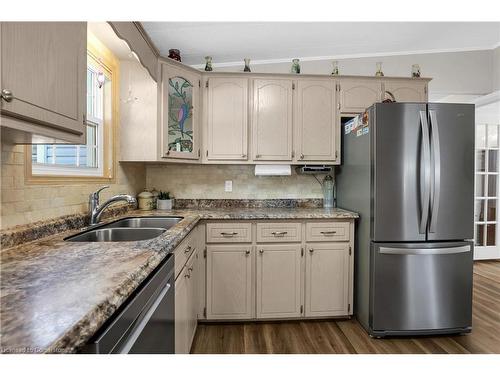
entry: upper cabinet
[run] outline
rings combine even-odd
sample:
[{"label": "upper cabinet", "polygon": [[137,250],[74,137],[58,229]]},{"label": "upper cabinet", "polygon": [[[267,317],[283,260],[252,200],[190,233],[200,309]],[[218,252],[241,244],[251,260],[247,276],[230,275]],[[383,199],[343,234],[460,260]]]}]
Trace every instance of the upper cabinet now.
[{"label": "upper cabinet", "polygon": [[425,80],[410,80],[412,79],[400,80],[396,79],[394,80],[385,80],[383,84],[383,91],[391,93],[394,97],[397,102],[427,102],[428,98],[427,86],[428,82]]},{"label": "upper cabinet", "polygon": [[[394,77],[367,77],[244,73],[202,72],[169,59],[159,58],[158,111],[159,117],[157,142],[153,143],[150,136],[142,134],[154,126],[145,114],[154,111],[154,106],[144,105],[133,108],[121,119],[136,119],[134,125],[122,126],[122,136],[128,140],[122,151],[122,161],[162,161],[213,164],[323,164],[337,165],[341,163],[341,113],[352,115],[360,113],[373,104],[384,100],[384,91],[388,91],[395,95],[397,101],[427,101],[427,79],[398,78]],[[144,103],[148,97],[147,93],[134,88],[140,84],[135,81],[130,85]],[[154,86],[154,82],[148,82],[147,87]]]},{"label": "upper cabinet", "polygon": [[360,113],[373,104],[382,100],[382,82],[379,80],[364,79],[350,78],[346,78],[339,82],[338,86],[340,98],[340,104],[341,112],[346,113]]},{"label": "upper cabinet", "polygon": [[[35,142],[27,134],[34,134],[41,137],[45,142],[49,139],[60,140],[76,143],[83,143],[85,138],[86,82],[86,62],[87,28],[85,22],[1,22],[1,98],[0,103],[1,125],[23,134],[27,143]],[[15,134],[12,139],[17,142]]]},{"label": "upper cabinet", "polygon": [[169,64],[161,63],[161,69],[160,122],[162,136],[161,139],[162,145],[161,149],[163,158],[186,159],[194,159],[199,160],[200,156],[199,121],[200,111],[199,103],[200,101],[199,94],[201,75],[187,69],[185,69]]},{"label": "upper cabinet", "polygon": [[206,158],[209,160],[247,160],[248,155],[248,79],[244,78],[224,77],[213,77],[206,81],[207,94],[206,98],[207,134],[205,145],[206,149]]},{"label": "upper cabinet", "polygon": [[252,119],[253,159],[256,161],[292,161],[292,156],[293,122],[292,117],[293,109],[292,105],[293,93],[293,85],[292,80],[268,79],[255,79],[253,82],[253,106]]},{"label": "upper cabinet", "polygon": [[338,120],[338,112],[336,84],[334,80],[330,79],[299,79],[297,82],[297,91],[296,95],[297,101],[295,108],[296,146],[295,159],[300,162],[305,162],[309,161],[318,162],[324,161],[333,162],[338,162],[340,145],[340,132]]}]

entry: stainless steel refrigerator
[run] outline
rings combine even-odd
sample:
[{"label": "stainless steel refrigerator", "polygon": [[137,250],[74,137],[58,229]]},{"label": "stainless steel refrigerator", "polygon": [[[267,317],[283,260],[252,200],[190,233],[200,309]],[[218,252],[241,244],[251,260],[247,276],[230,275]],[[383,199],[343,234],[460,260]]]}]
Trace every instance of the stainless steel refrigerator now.
[{"label": "stainless steel refrigerator", "polygon": [[338,206],[359,212],[360,218],[357,223],[355,247],[355,301],[354,310],[358,320],[372,336],[437,334],[470,332],[472,323],[472,278],[474,191],[474,105],[439,103],[378,103],[368,109],[368,121],[356,127],[349,123],[343,127],[342,152],[343,165],[338,170],[336,181]]}]

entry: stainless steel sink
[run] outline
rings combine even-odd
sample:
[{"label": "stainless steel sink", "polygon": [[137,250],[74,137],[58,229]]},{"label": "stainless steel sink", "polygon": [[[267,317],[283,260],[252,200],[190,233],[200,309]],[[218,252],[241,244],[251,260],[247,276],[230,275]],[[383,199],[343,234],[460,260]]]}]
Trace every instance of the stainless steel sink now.
[{"label": "stainless steel sink", "polygon": [[167,217],[141,217],[125,218],[102,226],[101,228],[158,228],[169,229],[183,219],[183,217],[174,217],[171,216]]},{"label": "stainless steel sink", "polygon": [[66,238],[65,241],[76,242],[111,242],[134,241],[148,240],[157,237],[166,231],[166,229],[160,228],[98,228],[93,230],[92,230]]}]

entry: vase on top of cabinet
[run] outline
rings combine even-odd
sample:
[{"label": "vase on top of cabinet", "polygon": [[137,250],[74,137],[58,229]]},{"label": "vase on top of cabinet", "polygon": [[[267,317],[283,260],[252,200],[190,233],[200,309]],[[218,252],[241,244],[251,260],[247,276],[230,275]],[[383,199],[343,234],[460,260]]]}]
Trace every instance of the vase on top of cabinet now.
[{"label": "vase on top of cabinet", "polygon": [[162,158],[168,158],[191,159],[199,159],[200,154],[198,134],[199,130],[198,123],[199,113],[199,94],[200,76],[195,73],[185,69],[162,63],[161,100],[162,148]]}]

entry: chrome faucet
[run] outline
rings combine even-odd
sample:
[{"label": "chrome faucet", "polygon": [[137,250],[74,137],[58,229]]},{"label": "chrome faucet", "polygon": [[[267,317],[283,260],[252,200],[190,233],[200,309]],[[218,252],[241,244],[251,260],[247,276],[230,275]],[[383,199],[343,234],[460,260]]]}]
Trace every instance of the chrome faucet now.
[{"label": "chrome faucet", "polygon": [[103,212],[108,206],[114,203],[121,201],[125,201],[130,204],[136,204],[136,200],[133,196],[125,194],[121,194],[113,196],[101,205],[99,203],[99,193],[103,190],[110,187],[108,185],[100,188],[96,191],[90,194],[89,199],[90,223],[90,225],[97,225]]}]

